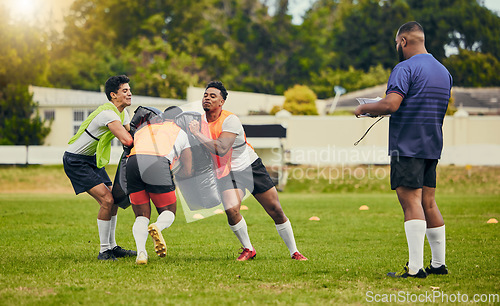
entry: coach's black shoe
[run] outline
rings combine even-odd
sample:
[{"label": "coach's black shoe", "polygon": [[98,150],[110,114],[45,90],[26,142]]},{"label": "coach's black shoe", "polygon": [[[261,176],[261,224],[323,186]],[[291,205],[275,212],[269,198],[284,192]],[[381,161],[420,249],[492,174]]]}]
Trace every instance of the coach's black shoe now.
[{"label": "coach's black shoe", "polygon": [[387,273],[387,276],[398,278],[406,278],[410,277],[415,278],[425,278],[427,277],[427,273],[422,269],[418,269],[420,270],[415,274],[409,274],[409,272],[408,263],[402,268],[404,269],[400,272],[391,272]]},{"label": "coach's black shoe", "polygon": [[99,260],[110,260],[114,261],[117,260],[112,250],[107,250],[101,253],[102,252],[100,252],[97,258]]},{"label": "coach's black shoe", "polygon": [[112,250],[113,255],[117,258],[137,256],[137,252],[132,250],[126,250],[122,248],[119,246],[115,246]]},{"label": "coach's black shoe", "polygon": [[446,266],[447,265],[441,265],[441,266],[436,268],[432,266],[432,260],[431,263],[425,268],[425,272],[428,274],[431,274],[444,275],[448,274],[448,270]]}]

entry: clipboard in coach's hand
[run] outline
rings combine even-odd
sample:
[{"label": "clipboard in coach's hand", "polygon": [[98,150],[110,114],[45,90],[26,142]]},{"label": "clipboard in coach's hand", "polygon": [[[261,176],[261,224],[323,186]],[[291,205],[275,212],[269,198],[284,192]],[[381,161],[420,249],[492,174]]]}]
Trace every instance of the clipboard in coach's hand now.
[{"label": "clipboard in coach's hand", "polygon": [[[363,104],[375,103],[382,99],[381,97],[377,97],[375,98],[356,98],[360,105]],[[375,116],[368,114],[370,113],[367,113],[359,115],[359,117],[373,117],[371,118],[380,117],[390,117],[390,114],[379,116]]]}]

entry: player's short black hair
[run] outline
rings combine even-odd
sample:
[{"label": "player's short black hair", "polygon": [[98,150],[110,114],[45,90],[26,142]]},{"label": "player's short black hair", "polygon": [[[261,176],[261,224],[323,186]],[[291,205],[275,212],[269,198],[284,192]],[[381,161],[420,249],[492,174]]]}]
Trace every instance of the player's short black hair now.
[{"label": "player's short black hair", "polygon": [[130,79],[125,75],[119,75],[117,76],[113,76],[109,78],[108,79],[105,84],[105,93],[109,101],[112,99],[110,93],[113,92],[117,93],[119,89],[122,84],[130,83]]},{"label": "player's short black hair", "polygon": [[227,99],[228,93],[222,82],[218,81],[212,81],[207,84],[206,89],[211,88],[215,88],[220,90],[222,98],[225,100]]},{"label": "player's short black hair", "polygon": [[407,33],[416,31],[424,33],[424,29],[423,28],[418,22],[414,21],[410,21],[402,25],[398,30],[398,35],[400,35],[403,33]]},{"label": "player's short black hair", "polygon": [[183,112],[182,111],[178,106],[171,106],[167,108],[166,108],[162,115],[163,120],[174,120],[176,116]]}]

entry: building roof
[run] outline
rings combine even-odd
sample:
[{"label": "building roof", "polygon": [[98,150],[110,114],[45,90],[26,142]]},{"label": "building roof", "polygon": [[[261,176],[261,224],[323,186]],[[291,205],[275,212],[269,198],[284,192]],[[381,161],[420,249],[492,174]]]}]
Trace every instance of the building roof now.
[{"label": "building roof", "polygon": [[456,107],[462,107],[466,110],[471,112],[490,113],[498,113],[500,110],[500,87],[486,88],[473,88],[453,87],[452,94],[455,100],[454,101]]},{"label": "building roof", "polygon": [[[466,110],[472,113],[492,113],[497,114],[500,110],[500,87],[480,88],[452,87],[452,95],[455,100],[454,101],[456,107],[462,107]],[[383,84],[377,86],[364,89],[358,91],[350,92],[340,97],[336,109],[353,109],[359,104],[356,99],[360,97],[367,98],[384,97],[387,84]],[[335,98],[328,98],[326,109],[328,109]]]},{"label": "building roof", "polygon": [[[104,92],[100,92],[79,90],[53,88],[34,86],[30,86],[30,91],[33,95],[33,100],[43,107],[96,107],[108,101]],[[134,105],[144,105],[162,108],[167,105],[175,105],[179,106],[188,102],[186,100],[161,98],[135,95],[133,95],[132,100]]]}]

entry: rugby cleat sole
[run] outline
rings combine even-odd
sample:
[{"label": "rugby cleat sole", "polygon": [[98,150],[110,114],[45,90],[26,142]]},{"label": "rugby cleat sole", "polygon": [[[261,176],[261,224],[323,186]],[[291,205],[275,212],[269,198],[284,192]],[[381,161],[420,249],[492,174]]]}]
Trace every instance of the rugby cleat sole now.
[{"label": "rugby cleat sole", "polygon": [[165,257],[167,251],[166,244],[161,232],[156,225],[154,223],[150,225],[149,224],[148,231],[154,242],[155,246],[155,251],[159,257]]}]

